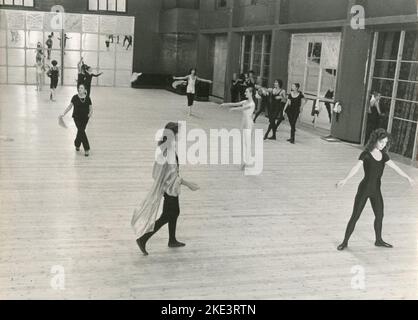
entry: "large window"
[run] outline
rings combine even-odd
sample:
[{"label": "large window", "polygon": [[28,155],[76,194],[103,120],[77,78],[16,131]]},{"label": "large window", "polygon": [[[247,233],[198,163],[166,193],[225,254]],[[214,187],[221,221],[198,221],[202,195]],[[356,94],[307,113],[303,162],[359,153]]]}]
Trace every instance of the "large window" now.
[{"label": "large window", "polygon": [[241,69],[241,73],[247,72],[253,70],[256,76],[261,76],[263,80],[263,85],[267,85],[270,69],[271,43],[271,34],[253,34],[249,35],[242,35],[241,54],[241,59],[240,63]]},{"label": "large window", "polygon": [[126,0],[89,0],[89,10],[92,11],[110,11],[125,12],[127,11],[126,6]]},{"label": "large window", "polygon": [[[296,34],[292,35],[291,46],[289,56],[289,72],[287,88],[288,90],[293,83],[299,83],[301,89],[309,100],[308,106],[304,108],[300,118],[302,122],[313,125],[323,129],[330,130],[331,127],[332,115],[330,111],[330,105],[327,106],[323,100],[327,95],[327,99],[334,100],[336,84],[341,35],[338,33],[321,33],[313,34]],[[311,112],[314,107],[318,110],[318,115],[314,119]]]},{"label": "large window", "polygon": [[[368,88],[369,92],[367,101],[369,101],[371,93],[381,93],[380,108],[383,114],[377,126],[387,129],[392,134],[393,142],[391,151],[411,159],[417,159],[418,92],[418,32],[414,30],[410,31],[384,32],[375,33],[374,37],[373,56],[373,61],[371,65],[369,84]],[[370,132],[374,127],[366,116],[365,142]]]},{"label": "large window", "polygon": [[0,0],[0,5],[18,6],[33,7],[34,5],[34,0]]}]

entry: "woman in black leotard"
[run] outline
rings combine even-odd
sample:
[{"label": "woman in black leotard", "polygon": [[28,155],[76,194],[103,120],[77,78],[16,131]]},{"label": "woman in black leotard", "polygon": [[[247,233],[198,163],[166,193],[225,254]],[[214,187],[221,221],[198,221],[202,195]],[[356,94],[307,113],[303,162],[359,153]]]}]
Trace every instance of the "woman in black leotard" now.
[{"label": "woman in black leotard", "polygon": [[[283,115],[284,106],[286,101],[286,91],[282,88],[283,84],[282,80],[278,79],[274,81],[274,88],[268,90],[271,92],[271,102],[269,105],[268,115],[269,119],[269,126],[267,132],[265,133],[264,140],[268,139],[271,140],[276,140],[276,134],[278,127],[284,118]],[[272,136],[268,137],[269,131],[272,131]]]},{"label": "woman in black leotard", "polygon": [[294,83],[291,88],[290,94],[288,95],[288,99],[284,108],[284,112],[287,114],[291,128],[291,137],[287,141],[293,144],[295,143],[295,139],[296,125],[299,115],[302,111],[305,103],[305,98],[302,92],[299,91],[300,87],[300,83]]},{"label": "woman in black leotard", "polygon": [[364,151],[360,155],[358,163],[354,166],[345,179],[338,182],[336,187],[341,187],[345,185],[347,181],[357,173],[361,166],[363,166],[365,175],[359,186],[355,199],[352,215],[347,226],[343,242],[338,246],[337,250],[344,250],[348,245],[348,241],[363,210],[369,198],[375,216],[374,226],[376,239],[375,245],[379,247],[384,247],[391,248],[392,246],[382,240],[382,223],[384,212],[383,198],[381,192],[381,179],[386,164],[393,169],[401,176],[407,179],[413,187],[414,181],[395,164],[389,157],[387,153],[389,136],[387,132],[383,129],[377,129],[372,133]]}]

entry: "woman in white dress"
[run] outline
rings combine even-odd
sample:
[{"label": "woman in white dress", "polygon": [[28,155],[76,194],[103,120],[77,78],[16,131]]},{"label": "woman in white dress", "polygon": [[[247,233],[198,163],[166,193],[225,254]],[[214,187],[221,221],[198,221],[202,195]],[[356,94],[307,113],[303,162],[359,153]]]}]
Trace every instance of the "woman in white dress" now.
[{"label": "woman in white dress", "polygon": [[[146,248],[147,241],[163,226],[168,223],[169,235],[169,239],[168,246],[172,248],[185,246],[184,243],[177,241],[175,234],[177,221],[180,212],[179,201],[179,197],[181,185],[187,186],[190,190],[195,191],[200,188],[195,184],[187,181],[180,177],[178,159],[176,152],[176,139],[179,127],[177,123],[171,122],[166,125],[162,139],[158,143],[158,147],[155,154],[156,158],[153,168],[153,174],[154,183],[150,191],[145,199],[141,204],[139,208],[135,209],[131,223],[137,238],[136,242],[144,255],[148,255]],[[158,217],[160,202],[164,196],[163,209],[161,215]]]},{"label": "woman in white dress", "polygon": [[210,80],[202,79],[197,76],[197,70],[194,68],[192,68],[189,73],[189,75],[182,77],[173,77],[174,80],[186,80],[187,82],[187,90],[186,88],[187,101],[189,109],[189,117],[191,114],[191,110],[194,102],[196,90],[196,82],[198,81],[205,82],[210,84],[213,82]]},{"label": "woman in white dress", "polygon": [[240,169],[244,170],[246,166],[250,166],[251,152],[251,143],[253,127],[253,121],[252,116],[255,109],[255,104],[253,98],[253,87],[248,87],[245,92],[245,96],[247,100],[235,103],[224,103],[219,106],[222,107],[231,107],[230,111],[242,111],[242,117],[241,124],[243,147],[243,163]]}]

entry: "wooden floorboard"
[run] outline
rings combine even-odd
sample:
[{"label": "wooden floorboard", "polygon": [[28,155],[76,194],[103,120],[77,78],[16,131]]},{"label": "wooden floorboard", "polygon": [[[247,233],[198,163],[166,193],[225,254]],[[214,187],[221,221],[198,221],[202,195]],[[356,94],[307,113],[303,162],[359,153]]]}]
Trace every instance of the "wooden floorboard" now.
[{"label": "wooden floorboard", "polygon": [[[385,201],[384,238],[396,247],[387,250],[374,247],[373,214],[368,203],[357,226],[347,251],[339,252],[335,248],[341,240],[350,215],[356,190],[363,174],[359,174],[341,190],[335,190],[334,183],[344,176],[357,159],[360,149],[341,143],[329,143],[304,130],[297,130],[297,142],[294,146],[287,143],[289,127],[285,123],[279,130],[279,140],[264,142],[264,170],[260,176],[244,176],[236,165],[185,165],[181,167],[182,175],[199,184],[201,188],[198,192],[182,191],[178,238],[188,244],[179,250],[168,248],[166,226],[148,244],[149,256],[145,257],[139,253],[130,224],[133,210],[145,196],[152,182],[151,176],[155,131],[170,120],[187,120],[187,129],[233,128],[240,124],[239,114],[229,112],[212,103],[197,102],[194,117],[188,118],[184,97],[162,90],[138,90],[126,88],[93,88],[94,116],[87,129],[92,149],[89,159],[74,151],[73,144],[75,127],[67,115],[68,130],[57,126],[57,116],[67,107],[75,88],[63,87],[58,89],[57,102],[49,102],[47,88],[39,95],[32,86],[0,86],[0,299],[309,299],[378,299],[383,298],[418,299],[418,265],[417,242],[418,212],[418,187],[412,188],[387,167],[382,188]],[[56,290],[50,286],[53,265],[63,266],[65,273],[65,290]],[[361,266],[365,273],[365,288],[357,289],[351,287],[353,266]],[[400,164],[405,171],[418,181],[418,169]],[[268,122],[262,116],[256,128],[265,128]]]}]

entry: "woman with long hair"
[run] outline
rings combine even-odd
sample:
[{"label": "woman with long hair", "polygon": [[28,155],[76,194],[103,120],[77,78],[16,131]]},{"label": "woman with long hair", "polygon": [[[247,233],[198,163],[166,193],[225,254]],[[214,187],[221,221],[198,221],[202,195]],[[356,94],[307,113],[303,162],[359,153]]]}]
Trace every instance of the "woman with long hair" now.
[{"label": "woman with long hair", "polygon": [[389,148],[389,134],[383,129],[377,129],[371,134],[364,151],[360,154],[358,162],[351,170],[347,176],[336,184],[337,187],[343,187],[349,179],[353,177],[363,165],[364,173],[364,177],[359,186],[355,199],[352,215],[347,226],[343,242],[338,246],[337,250],[343,250],[348,246],[348,242],[358,220],[366,204],[369,199],[375,216],[374,227],[376,240],[375,245],[379,247],[393,248],[391,245],[382,240],[382,224],[384,213],[384,207],[383,198],[381,192],[381,179],[386,164],[402,177],[406,178],[411,185],[414,186],[414,181],[391,160],[387,152]]},{"label": "woman with long hair", "polygon": [[193,106],[196,92],[196,85],[197,81],[204,82],[211,84],[212,82],[211,80],[207,80],[202,78],[197,77],[197,68],[193,68],[189,70],[189,75],[183,77],[179,77],[173,76],[174,81],[175,80],[186,80],[187,82],[186,94],[187,96],[187,103],[189,110],[189,116],[191,115],[192,107]]},{"label": "woman with long hair", "polygon": [[[190,190],[195,191],[200,188],[194,183],[189,182],[180,177],[178,159],[176,151],[177,140],[177,136],[179,129],[178,123],[173,122],[169,122],[165,127],[161,140],[159,141],[155,156],[156,157],[152,174],[154,183],[152,188],[139,208],[135,209],[131,222],[133,228],[137,238],[136,242],[139,248],[144,255],[148,255],[146,248],[147,241],[163,226],[168,223],[169,237],[168,246],[172,248],[185,246],[185,244],[176,240],[176,230],[177,220],[180,213],[179,201],[179,197],[181,185],[187,186]],[[160,217],[158,219],[158,214],[160,203],[163,196],[164,198],[163,209]]]},{"label": "woman with long hair", "polygon": [[219,106],[222,107],[231,107],[230,111],[242,111],[242,117],[241,124],[243,151],[243,163],[241,167],[242,171],[246,167],[251,165],[250,161],[251,151],[251,141],[252,137],[253,125],[252,115],[255,109],[255,104],[253,98],[253,87],[248,87],[245,92],[246,99],[240,102],[234,103],[224,103]]},{"label": "woman with long hair", "polygon": [[[269,126],[266,133],[265,132],[264,140],[268,139],[271,140],[276,140],[276,133],[278,128],[280,124],[284,119],[283,114],[284,107],[286,102],[286,92],[283,88],[283,81],[277,78],[274,82],[274,87],[268,90],[271,92],[271,99],[270,107],[268,111],[269,122]],[[269,132],[272,131],[272,136],[268,137]]]},{"label": "woman with long hair", "polygon": [[87,91],[84,84],[80,84],[78,88],[78,94],[73,96],[71,102],[64,112],[60,117],[62,118],[73,108],[73,112],[72,116],[78,131],[74,143],[75,147],[78,152],[82,143],[85,153],[85,157],[89,156],[90,147],[88,139],[85,131],[87,124],[93,113],[93,109],[91,99],[87,95]]}]

